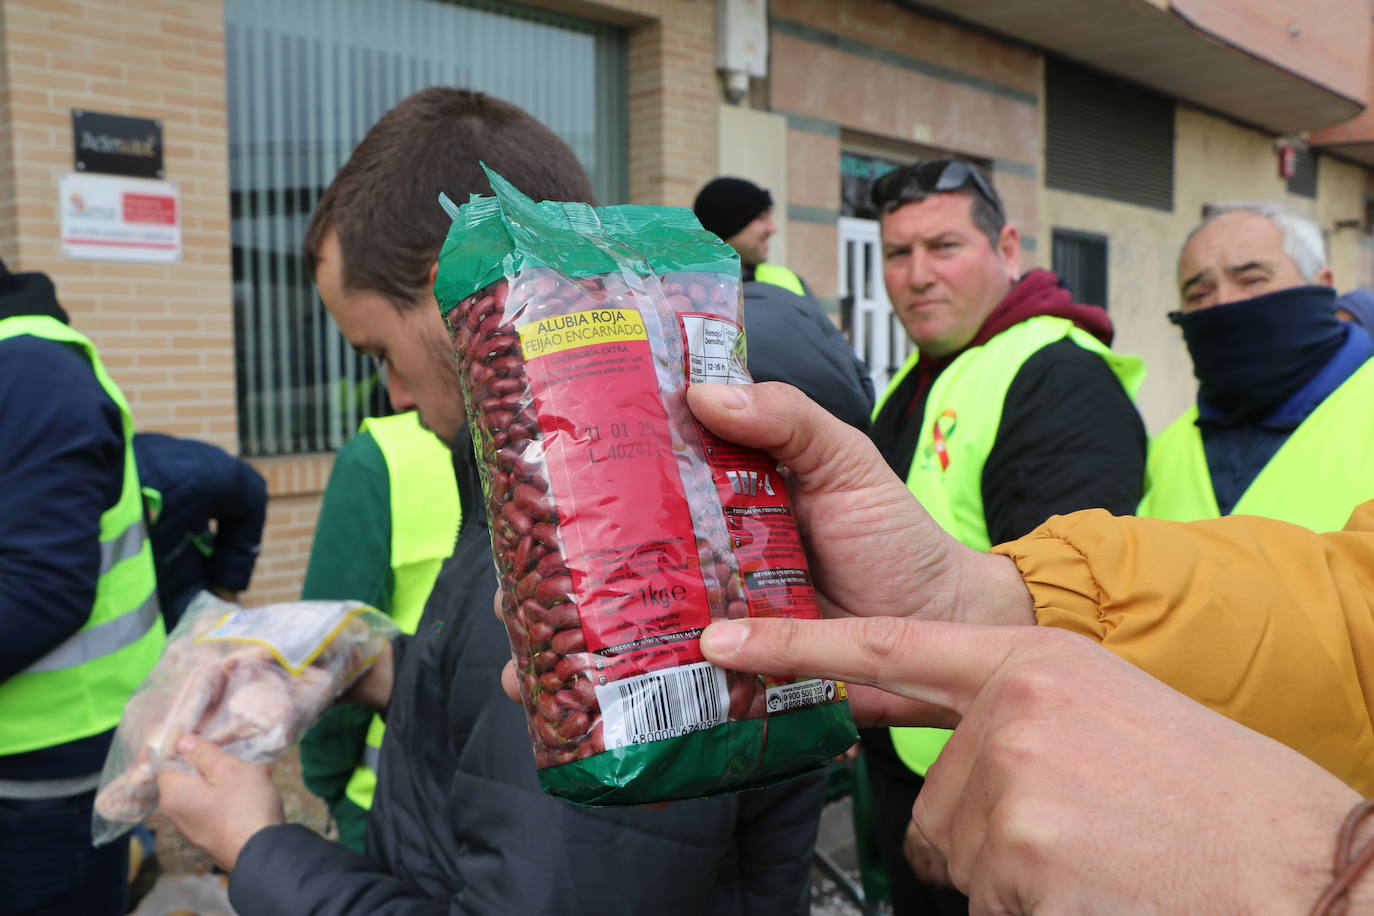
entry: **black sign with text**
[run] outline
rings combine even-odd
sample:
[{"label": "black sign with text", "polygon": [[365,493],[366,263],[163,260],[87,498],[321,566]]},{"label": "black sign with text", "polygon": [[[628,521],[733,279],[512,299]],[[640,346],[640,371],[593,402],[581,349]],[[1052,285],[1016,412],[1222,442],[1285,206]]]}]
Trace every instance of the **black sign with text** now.
[{"label": "black sign with text", "polygon": [[160,179],[164,177],[162,121],[72,109],[75,167],[77,171],[107,173]]}]

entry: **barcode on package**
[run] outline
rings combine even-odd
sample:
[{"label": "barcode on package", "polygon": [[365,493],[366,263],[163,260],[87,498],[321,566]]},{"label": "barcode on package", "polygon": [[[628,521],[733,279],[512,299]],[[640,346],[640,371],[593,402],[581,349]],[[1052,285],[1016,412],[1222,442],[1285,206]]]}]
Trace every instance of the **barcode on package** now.
[{"label": "barcode on package", "polygon": [[595,688],[603,718],[606,749],[635,745],[679,736],[713,727],[725,721],[729,703],[724,671],[706,661],[615,681]]}]

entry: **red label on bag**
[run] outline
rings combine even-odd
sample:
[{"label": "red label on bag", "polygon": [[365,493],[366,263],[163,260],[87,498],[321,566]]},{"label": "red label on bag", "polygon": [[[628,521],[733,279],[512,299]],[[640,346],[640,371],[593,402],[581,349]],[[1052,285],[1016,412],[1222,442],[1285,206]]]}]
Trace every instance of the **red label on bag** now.
[{"label": "red label on bag", "polygon": [[558,500],[560,533],[567,548],[568,565],[588,650],[607,656],[627,656],[625,670],[654,670],[702,659],[696,639],[711,617],[696,547],[696,536],[682,486],[648,336],[641,316],[636,309],[607,308],[580,311],[526,322],[517,326],[539,423],[549,478]]},{"label": "red label on bag", "polygon": [[[786,616],[813,618],[819,615],[803,548],[791,511],[788,496],[776,464],[764,453],[723,441],[696,423],[717,488],[733,549],[738,561],[751,617]],[[680,315],[684,348],[688,357],[686,370],[689,383],[715,382],[737,384],[749,381],[739,370],[740,327],[731,321],[701,312]]]}]

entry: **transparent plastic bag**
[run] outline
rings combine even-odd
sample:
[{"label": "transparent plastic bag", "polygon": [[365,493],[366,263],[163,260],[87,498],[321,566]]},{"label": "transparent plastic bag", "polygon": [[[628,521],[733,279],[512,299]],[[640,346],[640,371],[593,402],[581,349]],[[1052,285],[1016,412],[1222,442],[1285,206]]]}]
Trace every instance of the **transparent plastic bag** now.
[{"label": "transparent plastic bag", "polygon": [[699,633],[713,619],[754,616],[819,616],[806,562],[779,469],[766,454],[722,441],[698,424],[685,403],[686,386],[695,382],[747,383],[737,256],[681,209],[530,202],[498,176],[490,175],[495,196],[450,209],[455,226],[441,255],[436,293],[451,335],[485,491],[495,563],[503,590],[503,616],[513,649],[541,783],[547,792],[584,804],[638,804],[763,786],[820,766],[856,740],[842,684],[816,679],[774,680],[728,672],[703,660]]},{"label": "transparent plastic bag", "polygon": [[202,593],[195,598],[169,637],[161,659],[126,705],[103,769],[93,814],[93,839],[97,846],[114,840],[145,819],[158,805],[156,775],[166,770],[195,771],[175,750],[181,736],[194,733],[247,762],[266,765],[282,757],[343,691],[371,666],[397,630],[388,617],[360,602],[308,601],[244,608]]}]

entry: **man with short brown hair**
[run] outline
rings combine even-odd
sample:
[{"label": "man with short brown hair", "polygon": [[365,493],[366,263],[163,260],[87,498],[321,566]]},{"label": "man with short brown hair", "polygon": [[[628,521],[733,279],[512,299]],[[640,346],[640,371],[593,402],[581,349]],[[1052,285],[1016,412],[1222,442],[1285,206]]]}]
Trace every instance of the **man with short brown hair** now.
[{"label": "man with short brown hair", "polygon": [[[974,165],[961,159],[926,159],[887,174],[874,185],[873,200],[880,215],[886,288],[893,309],[917,348],[879,402],[869,434],[889,464],[942,527],[965,544],[980,550],[1024,535],[1053,515],[1100,506],[1122,515],[1133,512],[1141,490],[1146,442],[1144,427],[1131,399],[1143,371],[1138,360],[1110,352],[1112,325],[1103,309],[1074,303],[1053,272],[1037,269],[1021,274],[1021,234],[1007,219],[998,193]],[[932,728],[865,731],[864,746],[872,780],[877,839],[892,882],[896,914],[963,912],[967,901],[949,889],[925,887],[916,880],[901,853],[904,838],[920,852],[920,836],[908,834],[912,805],[929,767],[950,733]]]},{"label": "man with short brown hair", "polygon": [[165,773],[159,778],[163,808],[196,844],[232,873],[229,888],[235,909],[246,914],[483,914],[795,914],[805,913],[809,902],[809,855],[817,829],[823,782],[675,804],[663,810],[579,807],[544,794],[538,784],[523,709],[502,697],[498,675],[511,654],[505,628],[492,612],[495,577],[482,495],[448,339],[432,291],[438,253],[450,224],[435,200],[441,190],[457,201],[489,189],[476,164],[480,158],[535,199],[589,200],[590,185],[569,146],[519,108],[481,93],[429,88],[402,101],[372,128],[321,200],[307,239],[308,258],[325,304],[352,345],[385,361],[396,408],[417,407],[423,422],[451,446],[463,520],[454,554],[444,563],[413,638],[399,638],[352,696],[387,713],[364,857],[283,819],[278,796],[263,772],[201,741],[184,750],[201,773]]}]

